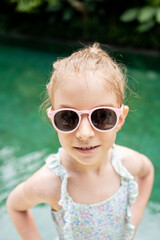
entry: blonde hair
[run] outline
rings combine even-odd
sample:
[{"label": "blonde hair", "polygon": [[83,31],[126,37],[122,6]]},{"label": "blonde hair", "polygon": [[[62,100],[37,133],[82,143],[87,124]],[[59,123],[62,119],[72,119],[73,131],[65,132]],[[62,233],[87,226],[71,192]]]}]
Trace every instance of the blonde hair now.
[{"label": "blonde hair", "polygon": [[49,82],[46,87],[47,87],[47,91],[48,97],[46,101],[44,102],[51,102],[51,98],[53,94],[54,91],[58,85],[59,82],[67,76],[72,75],[79,74],[83,75],[87,73],[88,71],[99,72],[106,81],[107,86],[111,88],[114,93],[116,94],[118,103],[122,105],[124,100],[125,84],[125,74],[123,71],[125,68],[121,65],[114,61],[105,51],[101,49],[99,44],[98,43],[94,43],[93,45],[85,48],[74,53],[70,56],[63,59],[60,59],[55,62],[54,62],[53,66],[54,70],[51,77]]}]

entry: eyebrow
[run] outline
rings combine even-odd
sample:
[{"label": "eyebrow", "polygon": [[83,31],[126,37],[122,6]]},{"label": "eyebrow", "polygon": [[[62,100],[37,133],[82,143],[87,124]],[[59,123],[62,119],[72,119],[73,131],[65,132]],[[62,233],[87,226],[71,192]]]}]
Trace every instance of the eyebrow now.
[{"label": "eyebrow", "polygon": [[[93,108],[100,107],[109,107],[118,108],[116,107],[112,104],[101,104],[103,105],[96,106]],[[77,109],[73,107],[68,105],[62,105],[64,104],[58,106],[61,108],[66,108]],[[92,109],[92,108],[91,107],[91,109]]]},{"label": "eyebrow", "polygon": [[62,108],[72,108],[74,107],[67,105],[69,106],[65,105],[60,105],[57,107]]}]

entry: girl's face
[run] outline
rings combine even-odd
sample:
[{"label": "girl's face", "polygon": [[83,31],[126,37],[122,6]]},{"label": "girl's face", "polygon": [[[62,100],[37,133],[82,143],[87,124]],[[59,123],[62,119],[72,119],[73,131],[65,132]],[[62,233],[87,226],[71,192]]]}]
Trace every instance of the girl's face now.
[{"label": "girl's face", "polygon": [[[116,95],[108,88],[106,86],[107,83],[100,77],[96,74],[90,73],[87,74],[87,77],[83,78],[75,75],[74,77],[67,78],[60,83],[56,89],[53,94],[52,105],[55,110],[63,108],[72,108],[78,110],[88,110],[96,107],[105,106],[111,106],[116,108],[120,108],[120,104],[118,104]],[[123,124],[125,117],[120,117],[118,125],[114,129],[107,132],[100,132],[96,130],[91,126],[87,115],[83,114],[80,125],[78,129],[71,133],[64,133],[58,132],[59,141],[66,152],[71,158],[73,160],[80,164],[85,165],[94,165],[100,163],[101,161],[105,161],[107,154],[109,150],[112,146],[115,141],[117,132]]]}]

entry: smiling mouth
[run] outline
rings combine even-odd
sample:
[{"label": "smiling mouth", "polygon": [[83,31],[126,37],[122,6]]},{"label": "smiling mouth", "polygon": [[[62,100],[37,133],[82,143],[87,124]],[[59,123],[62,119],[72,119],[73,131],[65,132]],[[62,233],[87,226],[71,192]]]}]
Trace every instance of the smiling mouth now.
[{"label": "smiling mouth", "polygon": [[94,146],[82,147],[75,147],[76,150],[82,153],[91,153],[95,151],[100,145],[96,145],[98,146]]},{"label": "smiling mouth", "polygon": [[90,147],[76,147],[76,148],[84,150],[88,150],[93,149],[99,146],[92,146]]}]

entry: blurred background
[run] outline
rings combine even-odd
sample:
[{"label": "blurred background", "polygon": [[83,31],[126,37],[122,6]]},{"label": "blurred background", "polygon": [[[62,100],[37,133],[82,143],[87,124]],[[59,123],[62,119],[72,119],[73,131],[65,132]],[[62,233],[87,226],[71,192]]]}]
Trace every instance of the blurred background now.
[{"label": "blurred background", "polygon": [[[39,107],[45,99],[45,87],[53,70],[53,63],[57,58],[67,56],[85,45],[90,44],[96,41],[101,43],[103,48],[117,61],[126,65],[128,84],[131,91],[127,91],[125,103],[129,105],[130,111],[122,131],[118,133],[116,143],[132,148],[148,156],[154,165],[155,169],[155,178],[153,190],[142,221],[137,233],[135,240],[159,240],[160,232],[159,226],[160,218],[160,168],[159,157],[160,135],[160,50],[160,0],[127,1],[123,0],[82,0],[1,0],[0,7],[0,227],[0,240],[20,240],[11,223],[6,211],[5,204],[8,194],[16,185],[25,180],[44,164],[47,156],[51,153],[55,153],[60,145],[55,132],[45,117],[45,112],[40,111]],[[49,206],[42,204],[32,210],[43,239],[47,240],[54,239],[56,234],[51,218]]]},{"label": "blurred background", "polygon": [[1,0],[0,11],[0,34],[8,34],[14,36],[28,36],[44,38],[51,38],[64,40],[93,41],[97,41],[109,44],[126,47],[132,47],[155,50],[159,50],[160,46],[159,44],[160,34],[160,0],[140,0],[142,1],[134,0],[132,1],[122,0],[56,0]]}]

